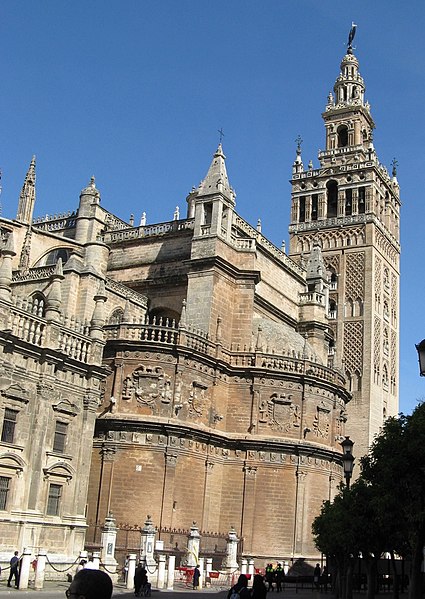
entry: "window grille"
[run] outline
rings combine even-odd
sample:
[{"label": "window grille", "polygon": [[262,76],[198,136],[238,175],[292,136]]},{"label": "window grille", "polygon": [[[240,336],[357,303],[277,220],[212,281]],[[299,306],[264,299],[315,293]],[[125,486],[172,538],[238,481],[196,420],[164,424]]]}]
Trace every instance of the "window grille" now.
[{"label": "window grille", "polygon": [[18,412],[12,409],[6,408],[3,423],[1,439],[2,442],[13,443],[14,439],[15,428],[17,419]]}]

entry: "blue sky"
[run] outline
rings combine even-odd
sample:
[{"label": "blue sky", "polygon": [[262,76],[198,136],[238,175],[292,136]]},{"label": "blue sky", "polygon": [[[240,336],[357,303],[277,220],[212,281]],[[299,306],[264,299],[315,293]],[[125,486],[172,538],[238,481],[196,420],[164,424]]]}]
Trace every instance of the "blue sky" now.
[{"label": "blue sky", "polygon": [[37,155],[37,200],[35,216],[77,208],[79,193],[94,173],[104,206],[126,219],[133,213],[137,223],[146,210],[148,223],[171,220],[176,204],[185,215],[187,192],[204,177],[219,140],[218,129],[223,128],[229,180],[237,192],[237,212],[254,224],[261,217],[264,232],[278,247],[288,236],[291,167],[295,154],[295,137],[302,135],[304,165],[311,159],[317,165],[317,152],[324,147],[324,129],[321,115],[337,75],[352,20],[359,25],[354,43],[376,127],[374,142],[380,161],[389,167],[394,156],[399,162],[398,176],[403,204],[401,221],[402,243],[400,383],[400,410],[408,414],[425,395],[425,379],[419,379],[415,343],[425,337],[424,235],[425,207],[423,196],[424,147],[425,65],[423,42],[425,3],[421,0],[405,2],[389,0],[320,0],[66,0],[3,0],[0,5],[1,92],[0,97],[0,167],[3,173],[1,202],[4,217],[14,218],[21,185],[32,155]]}]

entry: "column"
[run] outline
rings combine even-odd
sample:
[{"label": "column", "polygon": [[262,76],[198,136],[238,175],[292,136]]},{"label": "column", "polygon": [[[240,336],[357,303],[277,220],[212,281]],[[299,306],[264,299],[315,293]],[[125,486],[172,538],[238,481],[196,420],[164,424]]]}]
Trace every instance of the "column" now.
[{"label": "column", "polygon": [[128,567],[126,583],[126,588],[129,589],[133,589],[134,587],[134,577],[136,566],[136,561],[137,557],[136,554],[132,553],[133,554],[129,554],[128,563]]},{"label": "column", "polygon": [[163,492],[162,501],[162,506],[161,519],[159,525],[160,531],[164,526],[172,528],[173,524],[173,507],[174,497],[175,479],[176,465],[178,457],[176,453],[165,453],[165,471]]},{"label": "column", "polygon": [[30,570],[31,558],[31,550],[28,548],[24,548],[22,556],[20,565],[19,578],[19,590],[23,590],[28,588],[29,574]]},{"label": "column", "polygon": [[46,558],[46,551],[40,549],[37,556],[37,562],[35,574],[35,580],[34,587],[37,591],[43,589],[44,583],[45,574]]},{"label": "column", "polygon": [[164,588],[165,580],[165,574],[166,558],[165,554],[160,554],[158,558],[158,570],[157,583],[157,587],[158,589],[162,589]]},{"label": "column", "polygon": [[255,511],[254,507],[256,495],[256,479],[257,467],[252,466],[245,463],[244,468],[244,499],[242,503],[244,507],[244,512],[242,515],[242,522],[240,536],[244,538],[242,553],[250,553],[252,549],[252,542],[255,518]]},{"label": "column", "polygon": [[204,483],[203,495],[202,518],[202,524],[201,526],[202,530],[209,530],[210,497],[209,490],[210,486],[211,476],[213,473],[214,467],[214,463],[207,458],[205,462]]},{"label": "column", "polygon": [[345,191],[341,190],[338,193],[337,212],[337,216],[340,217],[344,216],[345,212]]},{"label": "column", "polygon": [[358,213],[358,191],[357,189],[353,189],[352,192],[352,213],[353,215],[357,215]]},{"label": "column", "polygon": [[322,220],[327,218],[326,193],[321,193],[317,195],[319,195],[318,202],[318,220],[322,219]]},{"label": "column", "polygon": [[167,589],[171,591],[174,587],[175,565],[175,561],[176,557],[174,555],[170,555],[168,559],[168,564],[167,585]]},{"label": "column", "polygon": [[312,198],[311,194],[307,196],[305,196],[305,222],[310,222],[311,220],[312,199]]},{"label": "column", "polygon": [[200,538],[199,529],[195,520],[192,524],[188,538],[187,555],[187,567],[195,567],[199,562],[199,558]]}]

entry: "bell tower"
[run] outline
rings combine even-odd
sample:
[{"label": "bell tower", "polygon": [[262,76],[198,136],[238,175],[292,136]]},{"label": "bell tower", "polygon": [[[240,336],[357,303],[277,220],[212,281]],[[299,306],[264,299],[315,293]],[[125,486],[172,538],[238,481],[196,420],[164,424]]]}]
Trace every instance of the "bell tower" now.
[{"label": "bell tower", "polygon": [[304,169],[299,139],[292,174],[292,197],[290,233],[290,257],[301,262],[316,243],[320,243],[329,283],[328,323],[334,334],[335,344],[330,350],[328,362],[344,372],[353,399],[348,405],[347,433],[356,444],[355,454],[359,457],[365,453],[386,417],[398,413],[399,341],[399,261],[400,255],[399,232],[400,197],[394,160],[391,175],[379,161],[373,143],[373,130],[375,126],[365,94],[365,86],[352,45],[355,29],[353,24],[346,54],[341,61],[340,72],[322,115],[325,124],[326,140],[325,150],[318,152],[319,168],[314,168],[312,162]]}]

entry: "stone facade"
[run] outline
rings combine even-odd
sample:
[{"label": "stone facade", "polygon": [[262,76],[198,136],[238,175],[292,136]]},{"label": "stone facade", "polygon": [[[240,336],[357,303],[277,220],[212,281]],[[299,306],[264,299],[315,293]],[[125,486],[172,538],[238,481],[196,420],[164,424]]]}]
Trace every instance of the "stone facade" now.
[{"label": "stone facade", "polygon": [[[397,372],[397,326],[386,325],[385,310],[397,315],[398,270],[389,267],[388,251],[397,258],[389,234],[369,205],[328,218],[320,191],[321,229],[312,215],[316,202],[305,190],[316,175],[318,189],[326,189],[336,150],[329,132],[329,149],[322,155],[322,170],[304,172],[299,151],[294,168],[290,258],[236,213],[235,193],[229,183],[222,146],[218,146],[204,181],[187,196],[187,218],[154,225],[125,223],[103,208],[94,180],[82,191],[77,212],[33,221],[35,194],[35,160],[31,164],[22,190],[16,220],[1,219],[0,314],[3,324],[0,334],[0,404],[3,432],[0,447],[0,530],[7,552],[17,547],[43,548],[72,560],[83,546],[99,548],[100,526],[112,512],[120,525],[143,525],[149,513],[167,552],[183,551],[184,533],[196,522],[201,534],[201,554],[212,558],[231,530],[240,538],[239,554],[260,561],[317,559],[310,528],[323,500],[333,497],[343,477],[340,441],[349,433],[357,444],[358,419],[346,422],[351,395],[346,385],[346,374],[361,415],[375,424],[383,415],[371,400],[367,405],[352,381],[361,379],[364,393],[365,358],[382,339],[388,339],[388,373]],[[398,205],[394,198],[396,184],[374,160],[364,177],[380,174],[379,200],[392,193],[385,205],[391,225]],[[383,301],[373,340],[368,329],[372,302]],[[335,293],[342,294],[353,313],[349,318],[341,316]],[[329,104],[329,131],[338,127],[334,113],[341,109]],[[368,108],[359,106],[360,122],[371,127]],[[352,240],[348,243],[325,241],[334,234]],[[394,393],[386,408],[392,413],[397,401]],[[361,192],[352,191],[353,204]],[[91,525],[84,542],[85,524]]]},{"label": "stone facade", "polygon": [[329,311],[330,324],[335,336],[334,361],[345,373],[353,398],[348,407],[350,436],[356,442],[355,453],[360,456],[365,454],[386,417],[398,414],[399,280],[400,243],[399,238],[400,198],[394,162],[392,176],[379,161],[372,141],[374,125],[368,103],[364,98],[365,85],[358,69],[358,61],[350,48],[341,63],[341,69],[323,115],[326,131],[326,149],[319,152],[320,169],[304,168],[299,147],[293,167],[292,188],[292,208],[290,230],[290,256],[299,263],[304,253],[308,255],[315,242],[320,241],[326,266],[331,275]]}]

